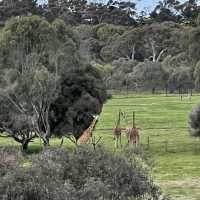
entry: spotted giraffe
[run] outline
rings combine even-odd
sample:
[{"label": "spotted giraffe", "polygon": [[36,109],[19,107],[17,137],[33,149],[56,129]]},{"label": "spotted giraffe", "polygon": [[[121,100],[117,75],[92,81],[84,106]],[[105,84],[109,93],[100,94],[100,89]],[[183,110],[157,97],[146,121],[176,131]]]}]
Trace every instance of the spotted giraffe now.
[{"label": "spotted giraffe", "polygon": [[98,120],[99,116],[97,115],[98,116],[94,116],[94,118],[91,124],[81,135],[78,139],[77,141],[77,145],[85,144],[89,141],[92,136],[92,133]]},{"label": "spotted giraffe", "polygon": [[118,148],[120,144],[120,147],[122,147],[121,138],[122,129],[120,124],[121,120],[121,117],[125,118],[124,117],[124,113],[120,111],[119,114],[116,126],[114,127],[113,131],[115,143],[115,147]]},{"label": "spotted giraffe", "polygon": [[118,148],[119,147],[119,143],[121,147],[122,146],[121,141],[121,132],[122,130],[120,124],[117,124],[113,131],[115,142],[115,147]]},{"label": "spotted giraffe", "polygon": [[130,142],[132,146],[133,144],[133,147],[137,147],[139,143],[139,130],[142,130],[139,128],[134,127],[132,128],[126,128],[126,133],[128,144],[129,146]]}]

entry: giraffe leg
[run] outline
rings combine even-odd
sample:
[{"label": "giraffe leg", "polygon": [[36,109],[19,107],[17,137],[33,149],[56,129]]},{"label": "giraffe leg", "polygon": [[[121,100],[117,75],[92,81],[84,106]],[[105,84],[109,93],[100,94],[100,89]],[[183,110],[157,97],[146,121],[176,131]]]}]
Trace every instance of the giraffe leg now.
[{"label": "giraffe leg", "polygon": [[130,139],[130,134],[128,129],[126,129],[126,136],[127,142],[126,146],[129,147]]},{"label": "giraffe leg", "polygon": [[121,149],[122,148],[121,135],[119,136],[120,144]]},{"label": "giraffe leg", "polygon": [[135,141],[136,140],[132,139],[132,146],[134,149],[135,145]]},{"label": "giraffe leg", "polygon": [[137,148],[138,144],[138,138],[136,136],[135,141],[135,148]]},{"label": "giraffe leg", "polygon": [[127,147],[129,147],[129,143],[130,143],[128,139],[127,143]]},{"label": "giraffe leg", "polygon": [[138,148],[139,144],[140,139],[139,134],[136,139],[138,140],[136,140],[137,142],[137,146]]},{"label": "giraffe leg", "polygon": [[118,142],[119,138],[117,137],[116,136],[115,143],[115,147],[118,148],[118,144],[119,140]]},{"label": "giraffe leg", "polygon": [[130,141],[130,139],[128,135],[127,138],[127,142],[126,146],[129,147]]}]

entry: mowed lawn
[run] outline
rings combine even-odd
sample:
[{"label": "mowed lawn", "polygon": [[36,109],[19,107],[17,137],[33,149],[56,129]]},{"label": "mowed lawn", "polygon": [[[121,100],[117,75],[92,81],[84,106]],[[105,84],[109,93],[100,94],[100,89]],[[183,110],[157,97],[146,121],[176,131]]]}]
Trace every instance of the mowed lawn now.
[{"label": "mowed lawn", "polygon": [[[187,127],[188,116],[193,106],[200,100],[200,96],[193,96],[191,101],[185,98],[182,102],[179,97],[174,95],[167,97],[160,95],[127,95],[116,95],[105,104],[94,134],[96,138],[102,137],[100,142],[112,150],[115,150],[112,130],[117,120],[119,110],[127,113],[127,120],[122,119],[121,123],[124,128],[132,125],[132,113],[135,112],[136,126],[141,128],[140,135],[140,143],[145,153],[153,162],[152,175],[157,184],[160,186],[165,194],[169,194],[174,199],[183,200],[195,200],[200,199],[200,140],[192,137],[188,134]],[[30,145],[31,152],[39,150],[43,147],[38,139]],[[0,145],[5,145],[5,143],[12,145],[16,145],[16,143],[11,139],[0,138]],[[57,139],[52,139],[51,143],[54,145],[59,145],[60,141]],[[65,141],[64,145],[67,147],[74,146],[69,141]],[[125,147],[126,144],[126,140],[124,132],[122,142]]]},{"label": "mowed lawn", "polygon": [[[119,110],[126,112],[129,120],[122,120],[121,122],[124,128],[125,127],[132,124],[132,114],[135,110],[136,125],[142,129],[140,133],[141,137],[141,144],[147,156],[154,160],[154,165],[152,171],[152,175],[156,181],[161,187],[165,194],[169,194],[174,199],[186,199],[184,200],[200,199],[200,140],[189,135],[187,129],[188,116],[193,106],[200,100],[200,96],[193,96],[191,102],[185,97],[182,102],[178,96],[171,96],[167,97],[158,95],[154,96],[146,95],[144,96],[140,95],[130,96],[114,96],[114,98],[108,101],[104,107],[103,111],[95,131],[96,137],[102,136],[101,142],[108,145],[110,148],[114,148],[114,144],[112,130],[117,119]],[[123,145],[126,144],[125,134],[123,134]]]}]

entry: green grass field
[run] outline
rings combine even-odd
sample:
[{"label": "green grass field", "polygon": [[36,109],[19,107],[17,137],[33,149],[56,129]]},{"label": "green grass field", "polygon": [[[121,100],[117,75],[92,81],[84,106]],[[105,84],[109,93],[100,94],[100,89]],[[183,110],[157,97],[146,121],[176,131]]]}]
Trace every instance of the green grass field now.
[{"label": "green grass field", "polygon": [[[136,125],[142,129],[140,133],[141,137],[141,141],[140,142],[147,156],[154,160],[154,166],[152,170],[152,175],[155,181],[162,189],[165,194],[169,194],[174,199],[196,200],[200,199],[200,141],[196,138],[189,136],[187,129],[187,125],[188,115],[194,105],[200,100],[200,96],[193,96],[191,102],[184,98],[182,102],[178,96],[171,96],[167,97],[159,95],[150,96],[152,95],[116,95],[105,104],[94,134],[96,138],[102,137],[101,142],[111,149],[114,149],[114,144],[112,130],[118,115],[119,109],[126,112],[128,117],[127,121],[122,121],[122,125],[125,127],[132,124],[132,114],[135,110],[136,120]],[[40,141],[36,140],[30,147],[31,151],[39,150],[41,147]],[[13,145],[17,145],[12,139],[0,139],[0,145],[5,145],[5,143]],[[56,138],[52,140],[53,145],[58,145],[60,141]],[[123,145],[126,145],[125,134],[123,134]],[[70,142],[65,141],[65,145],[69,148]],[[148,147],[148,137],[150,142]]]},{"label": "green grass field", "polygon": [[[104,137],[102,142],[114,146],[112,131],[97,130],[100,129],[112,129],[116,120],[119,109],[126,112],[128,116],[128,122],[121,122],[125,128],[127,124],[132,124],[132,112],[135,111],[136,115],[136,125],[141,128],[141,144],[147,155],[153,156],[154,162],[154,167],[152,171],[152,175],[156,181],[161,187],[165,194],[168,194],[175,199],[200,199],[200,142],[197,138],[193,138],[188,134],[187,127],[188,115],[195,103],[196,103],[200,100],[200,96],[194,96],[190,102],[185,98],[182,102],[178,96],[172,96],[168,97],[162,96],[156,96],[144,95],[132,96],[128,95],[126,99],[125,96],[115,96],[114,99],[108,101],[103,110],[100,120],[96,129],[96,134]],[[149,149],[148,148],[148,137],[150,142]]]}]

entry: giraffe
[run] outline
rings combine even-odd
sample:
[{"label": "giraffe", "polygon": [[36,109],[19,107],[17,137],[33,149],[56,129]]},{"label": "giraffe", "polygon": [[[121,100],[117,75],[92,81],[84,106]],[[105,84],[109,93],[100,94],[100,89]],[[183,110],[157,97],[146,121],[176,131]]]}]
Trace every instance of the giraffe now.
[{"label": "giraffe", "polygon": [[139,130],[142,130],[139,128],[134,127],[132,128],[126,128],[126,135],[128,143],[129,146],[130,142],[133,146],[133,147],[137,147],[138,146],[140,137],[139,136]]},{"label": "giraffe", "polygon": [[[128,147],[130,143],[133,147],[137,147],[139,143],[140,136],[139,135],[139,130],[141,130],[141,129],[136,127],[135,120],[135,112],[133,112],[133,114],[132,119],[133,119],[132,123],[132,127],[127,127],[125,130],[126,135],[127,139],[127,143]],[[124,115],[128,123],[127,115],[125,113]]]},{"label": "giraffe", "polygon": [[84,131],[78,139],[77,141],[77,145],[85,144],[89,141],[92,136],[92,133],[98,120],[99,116],[97,115],[95,115],[93,120],[89,127]]},{"label": "giraffe", "polygon": [[122,146],[121,141],[121,135],[122,129],[120,124],[121,114],[123,117],[123,114],[120,110],[119,115],[116,126],[114,127],[113,131],[115,143],[115,147],[118,148],[119,146],[120,143],[120,146]]},{"label": "giraffe", "polygon": [[120,125],[116,125],[116,126],[113,131],[115,143],[115,147],[118,148],[119,146],[119,142],[121,147],[122,146],[121,141],[121,129]]}]

